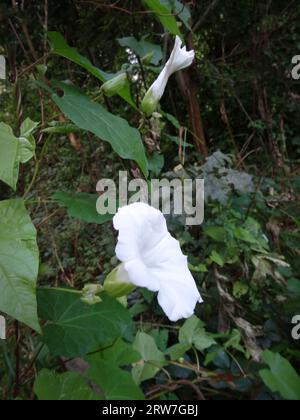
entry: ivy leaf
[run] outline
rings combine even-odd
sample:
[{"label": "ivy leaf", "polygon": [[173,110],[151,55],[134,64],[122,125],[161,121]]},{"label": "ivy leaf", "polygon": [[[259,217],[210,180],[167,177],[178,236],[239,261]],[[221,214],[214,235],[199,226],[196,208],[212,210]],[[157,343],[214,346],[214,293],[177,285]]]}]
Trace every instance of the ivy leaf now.
[{"label": "ivy leaf", "polygon": [[192,345],[195,334],[197,330],[201,329],[205,326],[204,325],[201,320],[199,320],[194,314],[193,316],[186,320],[181,328],[180,327],[179,334],[179,342],[184,343],[186,343]]},{"label": "ivy leaf", "polygon": [[186,320],[182,327],[180,328],[179,333],[179,342],[183,344],[187,344],[191,347],[194,345],[198,350],[202,351],[210,347],[215,344],[216,344],[215,340],[210,337],[206,332],[204,328],[204,324],[194,315]]},{"label": "ivy leaf", "polygon": [[171,360],[177,360],[184,356],[185,353],[191,349],[191,345],[187,343],[183,342],[184,343],[178,343],[169,348],[166,352],[166,354],[170,356]]},{"label": "ivy leaf", "polygon": [[96,211],[97,194],[79,193],[71,193],[59,191],[54,194],[52,198],[56,201],[59,206],[66,208],[69,216],[83,221],[89,223],[102,224],[112,219],[113,215],[108,214],[106,215],[101,215]]},{"label": "ivy leaf", "polygon": [[136,336],[135,340],[133,344],[133,348],[142,356],[142,360],[134,366],[132,373],[135,382],[139,384],[144,381],[152,378],[158,373],[160,369],[165,363],[165,359],[164,355],[158,348],[155,342],[154,338],[147,334],[142,332],[138,332]]},{"label": "ivy leaf", "polygon": [[203,351],[207,349],[216,344],[217,344],[215,340],[208,335],[204,328],[203,329],[199,329],[196,334],[193,341],[194,346],[200,351]]},{"label": "ivy leaf", "polygon": [[261,356],[264,362],[268,365],[270,369],[261,370],[259,373],[266,386],[271,389],[272,392],[279,392],[282,396],[284,398],[288,400],[300,400],[300,377],[292,366],[287,359],[283,358],[279,353],[273,353],[270,351],[264,351]]},{"label": "ivy leaf", "polygon": [[242,335],[240,331],[241,330],[235,329],[234,328],[230,335],[228,340],[225,342],[224,347],[225,349],[232,348],[236,349],[236,350],[242,352],[240,353],[246,354],[246,349],[241,346],[243,345],[240,344],[242,340]]},{"label": "ivy leaf", "polygon": [[140,353],[144,361],[153,361],[161,363],[164,363],[165,359],[163,354],[158,348],[153,337],[143,332],[138,332],[136,336],[135,340],[133,344],[133,348]]},{"label": "ivy leaf", "polygon": [[96,357],[111,363],[113,365],[120,367],[130,365],[137,362],[141,359],[141,355],[134,349],[132,344],[127,343],[119,337],[113,345],[97,353]]},{"label": "ivy leaf", "polygon": [[125,371],[114,365],[112,365],[110,361],[100,360],[93,355],[86,358],[86,361],[90,364],[90,368],[87,372],[87,376],[97,385],[101,388],[105,395],[106,400],[144,400],[144,396],[140,388],[134,382],[130,373]]},{"label": "ivy leaf", "polygon": [[0,311],[5,313],[24,323],[38,332],[40,332],[40,328],[37,316],[36,291],[36,282],[38,273],[39,261],[39,254],[36,239],[36,231],[33,225],[26,209],[23,200],[8,200],[0,202],[0,288],[1,292],[0,297]]},{"label": "ivy leaf", "polygon": [[166,351],[169,338],[169,331],[166,329],[154,329],[150,331],[149,334],[150,335],[154,338],[155,342],[160,350],[164,352]]},{"label": "ivy leaf", "polygon": [[74,372],[67,372],[62,374],[58,374],[52,371],[44,369],[39,372],[34,385],[34,391],[39,400],[50,401],[48,400],[55,401],[63,400],[74,401],[79,401],[102,400],[101,396],[97,395],[89,386],[86,379],[78,373]]},{"label": "ivy leaf", "polygon": [[111,344],[113,341],[122,336],[126,337],[131,336],[132,322],[128,312],[121,304],[111,297],[105,294],[101,294],[101,302],[93,305],[87,305],[80,300],[81,294],[75,291],[66,289],[45,289],[38,290],[38,309],[39,315],[42,320],[48,321],[43,330],[43,335],[42,340],[49,348],[51,353],[55,356],[75,357],[83,356],[89,352]]},{"label": "ivy leaf", "polygon": [[[99,69],[92,64],[88,59],[83,56],[79,54],[77,50],[68,45],[63,36],[58,32],[48,32],[48,37],[50,41],[53,53],[54,53],[67,59],[82,67],[102,82],[106,82],[116,76],[116,74],[109,74]],[[126,85],[118,94],[133,107],[136,108],[136,105],[131,95],[129,81]]]},{"label": "ivy leaf", "polygon": [[139,131],[128,124],[126,120],[114,115],[109,112],[99,104],[92,101],[89,98],[72,87],[62,83],[56,85],[64,91],[64,95],[61,97],[55,94],[52,97],[55,103],[68,118],[81,129],[91,132],[104,141],[110,143],[115,152],[122,158],[136,161],[145,176],[148,177],[148,165],[145,151]]}]

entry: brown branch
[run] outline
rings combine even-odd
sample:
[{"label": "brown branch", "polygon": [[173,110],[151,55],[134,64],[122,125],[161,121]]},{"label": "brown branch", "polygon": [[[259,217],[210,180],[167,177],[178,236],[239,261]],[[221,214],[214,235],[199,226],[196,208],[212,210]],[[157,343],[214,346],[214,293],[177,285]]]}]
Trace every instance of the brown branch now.
[{"label": "brown branch", "polygon": [[183,380],[178,380],[177,383],[179,385],[184,385],[188,386],[193,389],[197,396],[197,400],[205,400],[205,398],[202,392],[198,386],[194,383],[190,381],[182,379]]},{"label": "brown branch", "polygon": [[31,62],[30,58],[28,54],[20,37],[15,27],[10,18],[8,18],[8,22],[15,36],[18,41],[23,52],[26,58],[27,62]]},{"label": "brown branch", "polygon": [[34,68],[37,65],[45,61],[51,54],[50,52],[48,53],[47,53],[43,56],[38,59],[33,63],[32,63],[23,70],[18,74],[18,78],[22,77],[23,76],[28,72]]},{"label": "brown branch", "polygon": [[176,17],[181,14],[184,9],[184,6],[179,12],[169,13],[156,13],[158,12],[148,10],[144,11],[132,11],[123,7],[118,6],[119,1],[116,2],[112,4],[108,4],[100,3],[95,0],[79,0],[79,3],[88,4],[94,5],[95,6],[99,8],[103,8],[110,9],[122,12],[129,15],[154,15],[164,17]]},{"label": "brown branch", "polygon": [[34,47],[26,25],[23,21],[20,20],[20,24],[27,42],[29,49],[34,60],[38,60],[38,57]]},{"label": "brown branch", "polygon": [[[47,41],[48,23],[48,0],[45,0],[44,7],[44,30],[45,34],[44,35],[44,54],[46,54],[47,46]],[[45,65],[46,63],[46,58],[44,63]]]},{"label": "brown branch", "polygon": [[[179,72],[177,78],[181,92],[182,96],[187,102],[189,118],[191,122],[191,132],[193,133],[194,141],[196,148],[204,157],[208,156],[208,151],[206,139],[202,119],[201,111],[197,94],[197,87],[193,80],[194,66],[191,66],[188,70]],[[191,50],[194,49],[193,40],[190,33],[188,40],[188,45]]]},{"label": "brown branch", "polygon": [[187,386],[193,389],[193,390],[197,396],[197,400],[205,400],[205,398],[202,392],[198,386],[197,385],[198,382],[202,381],[202,378],[194,381],[185,380],[185,379],[175,381],[168,384],[161,384],[154,387],[151,391],[147,393],[147,397],[151,400],[155,399],[162,394],[161,390],[163,390],[163,394],[176,391],[180,388],[184,386]]}]

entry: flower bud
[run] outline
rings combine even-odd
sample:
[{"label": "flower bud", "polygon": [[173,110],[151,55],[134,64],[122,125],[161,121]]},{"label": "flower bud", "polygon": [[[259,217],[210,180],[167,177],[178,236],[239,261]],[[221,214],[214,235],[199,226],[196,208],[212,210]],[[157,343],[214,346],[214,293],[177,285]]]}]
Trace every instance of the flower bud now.
[{"label": "flower bud", "polygon": [[145,96],[142,102],[141,107],[143,113],[147,115],[145,116],[150,116],[155,112],[157,108],[159,103],[159,99],[156,98],[152,90],[149,90]]},{"label": "flower bud", "polygon": [[176,72],[185,69],[191,65],[195,57],[195,51],[187,51],[186,47],[182,47],[182,43],[181,39],[177,35],[174,48],[168,61],[158,77],[152,85],[146,94],[142,102],[141,108],[144,113],[149,116],[156,110],[159,103],[163,95],[168,82],[170,76]]},{"label": "flower bud", "polygon": [[112,297],[119,298],[127,295],[132,292],[136,288],[129,281],[127,273],[124,268],[122,263],[113,270],[106,278],[103,286],[105,291]]},{"label": "flower bud", "polygon": [[103,289],[102,285],[96,284],[86,284],[82,290],[82,295],[81,300],[85,303],[89,305],[93,305],[102,301],[100,297],[95,295],[100,293]]},{"label": "flower bud", "polygon": [[127,82],[127,77],[126,73],[122,73],[118,75],[109,80],[102,85],[101,89],[105,94],[107,96],[114,96],[114,95],[119,93],[125,86]]}]

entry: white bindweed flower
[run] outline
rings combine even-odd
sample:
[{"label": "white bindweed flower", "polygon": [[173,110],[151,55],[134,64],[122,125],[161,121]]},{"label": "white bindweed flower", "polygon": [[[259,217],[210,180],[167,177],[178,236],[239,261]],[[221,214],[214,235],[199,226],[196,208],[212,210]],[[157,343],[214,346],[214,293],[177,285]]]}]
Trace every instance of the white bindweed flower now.
[{"label": "white bindweed flower", "polygon": [[174,73],[180,70],[183,70],[191,65],[195,57],[195,51],[187,51],[185,46],[182,48],[182,42],[179,36],[177,35],[174,48],[168,61],[159,76],[156,80],[152,85],[146,94],[141,106],[142,110],[145,114],[150,115],[155,111],[157,107],[159,102],[163,95],[168,82],[169,77]]},{"label": "white bindweed flower", "polygon": [[119,231],[118,242],[116,248],[116,255],[121,262],[128,278],[124,280],[136,285],[158,293],[158,302],[170,320],[175,321],[182,318],[188,318],[193,315],[197,302],[203,302],[194,280],[188,268],[187,257],[183,255],[179,242],[169,234],[164,214],[145,203],[135,203],[119,209],[113,220],[115,229]]}]

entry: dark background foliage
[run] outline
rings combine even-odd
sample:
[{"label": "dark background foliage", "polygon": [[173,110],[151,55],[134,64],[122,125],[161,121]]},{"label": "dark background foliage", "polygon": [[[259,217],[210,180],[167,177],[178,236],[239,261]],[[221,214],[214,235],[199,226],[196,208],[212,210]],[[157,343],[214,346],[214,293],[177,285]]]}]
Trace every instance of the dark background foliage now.
[{"label": "dark background foliage", "polygon": [[[208,337],[216,341],[215,347],[188,350],[180,355],[179,362],[168,365],[163,371],[143,384],[146,396],[158,395],[162,398],[253,399],[277,399],[283,397],[268,388],[258,374],[261,365],[258,356],[262,350],[271,349],[288,359],[298,372],[300,365],[299,341],[291,339],[291,318],[300,313],[299,238],[300,156],[300,98],[299,83],[291,78],[292,58],[300,52],[300,6],[297,1],[271,0],[184,1],[191,11],[191,32],[180,23],[188,46],[196,50],[196,60],[191,69],[172,77],[160,107],[176,118],[176,124],[166,117],[159,122],[147,121],[119,97],[106,98],[100,93],[100,81],[77,65],[51,53],[46,31],[59,31],[68,43],[102,70],[113,74],[125,68],[133,81],[131,88],[133,97],[138,105],[157,74],[139,61],[133,66],[127,51],[119,45],[117,38],[133,36],[139,39],[147,34],[152,42],[162,46],[164,63],[173,45],[173,36],[167,33],[155,16],[139,0],[109,1],[23,1],[0,1],[0,51],[7,59],[8,79],[0,88],[0,118],[17,132],[26,117],[42,122],[36,136],[38,156],[46,140],[44,129],[53,121],[64,121],[64,117],[37,80],[50,85],[56,80],[72,83],[115,114],[120,115],[136,127],[140,126],[148,157],[164,156],[164,162],[157,172],[169,176],[180,163],[189,175],[211,177],[203,168],[206,158],[219,150],[224,154],[215,169],[213,185],[214,199],[207,200],[205,223],[198,228],[186,228],[177,220],[169,220],[169,226],[187,254],[205,301],[196,314],[205,322]],[[117,262],[114,256],[115,234],[110,223],[103,225],[88,224],[70,217],[50,199],[56,191],[94,193],[97,180],[116,176],[118,169],[129,169],[134,177],[136,168],[129,162],[122,162],[107,144],[99,141],[90,133],[75,131],[54,136],[49,143],[28,201],[33,222],[37,228],[41,262],[39,284],[82,288],[86,283],[102,282]],[[39,339],[26,328],[21,327],[21,338],[15,339],[15,324],[10,320],[7,340],[0,355],[0,394],[4,400],[15,397],[34,398],[32,387],[38,371],[43,367],[54,368],[59,373],[69,369],[62,359],[54,358],[45,348],[38,353]],[[178,343],[178,326],[169,325],[151,293],[139,290],[129,297],[129,307],[135,322],[154,338],[159,349],[163,351]],[[220,189],[224,191],[223,167],[251,175],[255,190],[230,187],[225,201],[220,199]],[[195,369],[199,364],[216,373],[216,380],[207,383],[195,393]],[[17,193],[22,196],[32,179],[35,163],[22,167]],[[180,144],[183,127],[188,135],[184,161]],[[2,200],[11,197],[11,191],[1,183],[0,192]],[[262,237],[268,239],[268,248],[263,251]],[[265,251],[269,259],[262,259]]]}]

